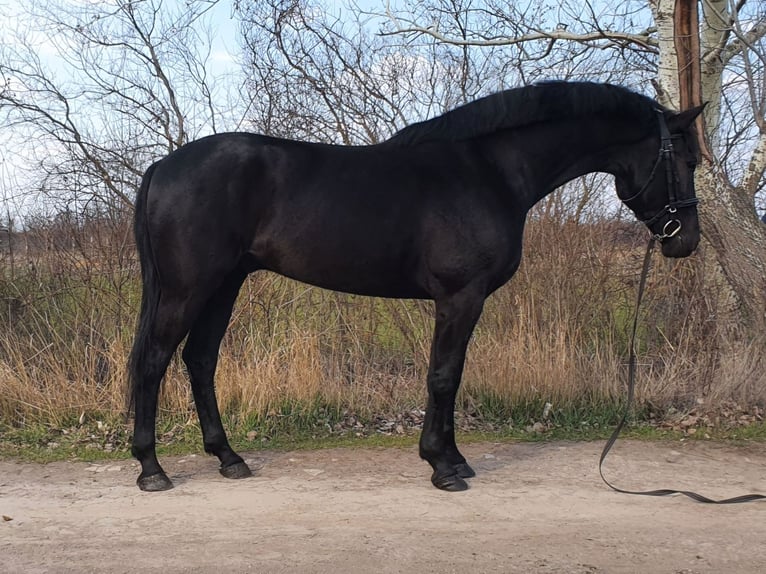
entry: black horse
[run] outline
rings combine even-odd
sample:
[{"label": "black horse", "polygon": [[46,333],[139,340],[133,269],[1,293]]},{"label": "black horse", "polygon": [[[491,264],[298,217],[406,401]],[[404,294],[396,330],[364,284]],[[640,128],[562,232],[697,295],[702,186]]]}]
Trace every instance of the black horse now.
[{"label": "black horse", "polygon": [[213,391],[218,350],[240,288],[247,274],[263,268],[326,289],[379,297],[434,299],[435,326],[427,378],[428,400],[419,453],[433,468],[432,483],[440,489],[456,491],[468,488],[464,479],[475,475],[455,444],[453,416],[468,342],[487,296],[508,281],[519,267],[525,216],[534,204],[562,184],[594,170],[614,174],[618,196],[656,236],[666,257],[685,257],[692,253],[700,240],[693,177],[698,154],[692,125],[701,107],[675,114],[645,96],[608,84],[551,82],[504,91],[478,100],[431,120],[408,126],[380,145],[349,147],[286,140],[246,133],[215,134],[184,146],[148,168],[135,201],[135,233],[143,277],[143,296],[130,367],[135,420],[132,454],[142,463],[137,485],[144,490],[164,490],[173,487],[155,455],[155,420],[160,382],[178,345],[188,335],[182,356],[187,367],[203,433],[205,450],[220,458],[220,472],[229,479],[250,476],[251,470],[229,445]]}]

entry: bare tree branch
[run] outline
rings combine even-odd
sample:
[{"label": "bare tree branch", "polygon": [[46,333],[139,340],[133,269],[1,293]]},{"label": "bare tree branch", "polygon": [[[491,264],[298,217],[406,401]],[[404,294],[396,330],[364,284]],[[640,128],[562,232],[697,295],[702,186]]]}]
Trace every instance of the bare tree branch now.
[{"label": "bare tree branch", "polygon": [[[151,160],[184,144],[201,131],[216,131],[219,111],[214,103],[214,89],[208,76],[207,60],[211,53],[209,36],[205,36],[203,18],[219,0],[200,0],[179,10],[156,0],[135,1],[109,0],[102,5],[44,0],[28,7],[16,38],[0,50],[0,72],[6,83],[0,87],[0,110],[6,115],[5,127],[25,130],[42,143],[36,149],[49,149],[52,153],[38,152],[39,191],[56,194],[68,205],[76,195],[109,206],[129,207],[140,176]],[[44,39],[47,54],[54,53],[55,67],[47,55],[43,61],[36,43]]]},{"label": "bare tree branch", "polygon": [[[741,0],[729,8],[725,0],[714,1],[710,0],[703,0],[708,26],[712,27],[719,40],[702,54],[702,63],[709,63],[718,60],[725,66],[745,48],[754,44],[766,36],[766,17],[762,17],[752,25],[747,32],[742,32],[741,27],[734,24],[738,21],[739,12],[745,4],[745,1]],[[735,34],[735,39],[729,42],[731,34]]]},{"label": "bare tree branch", "polygon": [[408,37],[427,36],[439,42],[459,46],[495,47],[502,46],[511,46],[543,40],[549,40],[553,42],[560,40],[577,42],[597,47],[601,43],[622,47],[633,46],[652,53],[657,53],[657,42],[653,35],[657,29],[649,28],[642,32],[637,34],[606,30],[598,28],[592,32],[581,33],[569,32],[564,25],[552,30],[533,29],[517,36],[487,37],[477,33],[472,37],[459,37],[447,35],[439,31],[437,27],[419,25],[415,22],[397,15],[392,9],[389,0],[386,4],[386,14],[395,27],[392,31],[380,31],[381,35],[402,35]]}]

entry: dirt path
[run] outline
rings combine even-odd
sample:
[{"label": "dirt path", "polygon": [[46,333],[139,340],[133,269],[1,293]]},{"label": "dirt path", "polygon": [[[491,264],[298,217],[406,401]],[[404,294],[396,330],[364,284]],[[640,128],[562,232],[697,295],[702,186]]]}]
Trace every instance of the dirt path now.
[{"label": "dirt path", "polygon": [[[596,469],[600,443],[499,444],[482,443],[463,449],[479,474],[465,493],[444,493],[430,487],[428,466],[418,459],[415,449],[337,449],[307,452],[254,452],[245,457],[258,474],[252,479],[231,482],[218,475],[214,459],[201,456],[164,459],[165,467],[177,487],[165,493],[142,493],[133,485],[138,470],[134,462],[27,464],[0,461],[0,513],[11,520],[0,520],[0,572],[17,573],[228,572],[289,573],[629,573],[761,573],[766,562],[766,503],[717,507],[698,504],[683,498],[632,497],[611,492],[599,480]],[[706,443],[658,443],[622,442],[608,465],[607,474],[625,488],[690,487],[712,496],[729,496],[766,487],[766,445],[735,447]]]}]

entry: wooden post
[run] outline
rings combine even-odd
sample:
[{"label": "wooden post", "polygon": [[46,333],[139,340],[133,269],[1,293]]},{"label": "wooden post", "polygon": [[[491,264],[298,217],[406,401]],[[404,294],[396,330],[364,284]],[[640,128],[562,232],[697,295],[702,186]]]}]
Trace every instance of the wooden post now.
[{"label": "wooden post", "polygon": [[[700,40],[698,8],[698,0],[676,0],[674,15],[674,39],[678,63],[678,76],[680,99],[680,110],[685,110],[703,104],[701,86]],[[700,150],[707,160],[712,161],[712,156],[707,141],[705,125],[701,115],[696,119],[696,125]]]}]

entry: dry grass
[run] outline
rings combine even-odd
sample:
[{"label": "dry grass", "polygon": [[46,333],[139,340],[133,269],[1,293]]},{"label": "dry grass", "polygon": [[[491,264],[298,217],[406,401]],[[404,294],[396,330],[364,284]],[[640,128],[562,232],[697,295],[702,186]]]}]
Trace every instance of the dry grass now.
[{"label": "dry grass", "polygon": [[[461,407],[477,412],[491,397],[509,408],[516,403],[549,402],[558,408],[618,401],[624,391],[627,336],[642,251],[641,240],[624,233],[624,226],[561,224],[541,210],[528,226],[523,266],[515,278],[490,299],[470,347],[461,399]],[[276,417],[288,406],[310,413],[315,404],[353,412],[362,417],[402,412],[423,405],[433,306],[426,302],[379,300],[342,295],[314,289],[270,274],[257,274],[246,282],[220,354],[216,388],[222,410],[232,417]],[[125,411],[126,367],[139,300],[137,270],[125,226],[100,231],[114,238],[76,243],[74,248],[39,249],[16,259],[12,275],[7,264],[0,285],[0,419],[18,426],[30,422],[58,425],[88,412],[117,416]],[[639,399],[659,410],[734,400],[747,405],[763,404],[766,397],[766,360],[763,355],[764,341],[731,336],[737,330],[719,318],[716,286],[689,261],[666,263],[657,258],[650,281],[639,343]],[[181,362],[176,357],[169,370],[162,391],[162,415],[193,417],[191,394]]]}]

